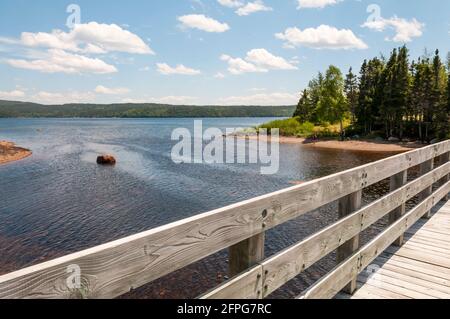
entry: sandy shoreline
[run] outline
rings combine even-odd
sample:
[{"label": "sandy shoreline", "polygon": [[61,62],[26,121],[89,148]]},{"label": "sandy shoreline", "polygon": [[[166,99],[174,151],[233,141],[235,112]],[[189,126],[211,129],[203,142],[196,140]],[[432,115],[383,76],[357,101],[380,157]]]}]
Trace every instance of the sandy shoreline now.
[{"label": "sandy shoreline", "polygon": [[[329,140],[320,140],[313,142],[304,138],[288,137],[280,136],[280,144],[301,144],[307,147],[324,149],[345,150],[352,151],[388,153],[397,153],[404,152],[425,146],[412,142],[390,142],[371,140],[351,140],[347,141]],[[257,136],[253,135],[248,136],[242,135],[236,135],[240,138],[250,139],[254,140],[258,138]]]},{"label": "sandy shoreline", "polygon": [[4,141],[0,141],[0,165],[15,161],[17,161],[23,159],[32,155],[32,152],[29,150],[24,148],[18,147],[13,143]]}]

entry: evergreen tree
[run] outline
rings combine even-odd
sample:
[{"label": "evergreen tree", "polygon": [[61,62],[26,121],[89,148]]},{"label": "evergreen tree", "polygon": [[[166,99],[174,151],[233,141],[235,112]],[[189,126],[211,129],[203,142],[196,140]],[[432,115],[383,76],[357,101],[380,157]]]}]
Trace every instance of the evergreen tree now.
[{"label": "evergreen tree", "polygon": [[358,104],[358,80],[356,75],[352,72],[352,68],[350,68],[348,73],[346,76],[344,89],[347,100],[352,117],[352,124],[356,124],[356,111]]},{"label": "evergreen tree", "polygon": [[449,120],[450,104],[450,52],[447,58],[447,64],[443,63],[437,49],[434,56],[427,53],[417,60],[410,63],[408,49],[404,46],[393,50],[387,60],[383,57],[364,61],[361,67],[359,77],[354,74],[352,67],[344,79],[339,69],[334,66],[330,66],[325,75],[320,74],[310,81],[299,102],[295,115],[299,117],[301,121],[310,121],[320,125],[325,122],[341,124],[341,134],[343,131],[343,120],[351,115],[353,128],[364,134],[375,132],[384,132],[385,137],[416,138],[429,142],[436,138],[445,138],[449,136],[450,130]]},{"label": "evergreen tree", "polygon": [[411,84],[411,79],[409,67],[408,54],[408,49],[404,45],[399,51],[397,62],[395,70],[395,81],[396,82],[392,83],[393,87],[392,97],[394,105],[394,122],[398,126],[393,128],[397,129],[396,130],[401,140],[403,137],[403,122],[404,122],[408,106]]},{"label": "evergreen tree", "polygon": [[301,122],[304,122],[311,121],[312,118],[315,110],[314,106],[311,101],[309,92],[306,88],[302,93],[302,95],[298,103],[297,108],[294,114],[294,117],[298,117]]},{"label": "evergreen tree", "polygon": [[447,73],[448,71],[447,78],[447,101],[446,106],[447,104],[446,111],[447,115],[450,111],[450,51],[447,56]]},{"label": "evergreen tree", "polygon": [[381,93],[380,109],[381,119],[384,124],[386,138],[392,137],[394,134],[394,128],[396,117],[396,110],[395,90],[394,85],[396,80],[397,54],[397,49],[394,49],[392,52],[384,70],[382,74],[381,81],[379,86]]},{"label": "evergreen tree", "polygon": [[380,107],[383,87],[381,83],[382,74],[384,69],[384,62],[377,58],[375,58],[367,62],[366,59],[361,67],[360,76],[358,104],[356,113],[357,119],[357,126],[364,134],[368,134],[373,131],[376,127],[380,112]]}]

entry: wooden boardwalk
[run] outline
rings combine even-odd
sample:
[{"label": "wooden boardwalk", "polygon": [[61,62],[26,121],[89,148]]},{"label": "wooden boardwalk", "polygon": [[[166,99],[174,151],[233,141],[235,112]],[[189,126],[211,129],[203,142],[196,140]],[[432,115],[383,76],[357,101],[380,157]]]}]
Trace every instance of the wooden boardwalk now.
[{"label": "wooden boardwalk", "polygon": [[336,298],[342,299],[450,299],[450,201],[438,205],[430,219],[421,219],[406,232],[404,245],[400,248],[392,245],[371,264],[358,278],[358,289],[353,296],[341,292]]}]

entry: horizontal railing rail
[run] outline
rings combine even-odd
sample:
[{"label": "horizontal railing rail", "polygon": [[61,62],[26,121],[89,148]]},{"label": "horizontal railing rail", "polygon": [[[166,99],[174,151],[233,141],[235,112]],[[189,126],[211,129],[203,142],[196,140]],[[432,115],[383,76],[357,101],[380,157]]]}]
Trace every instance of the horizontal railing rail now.
[{"label": "horizontal railing rail", "polygon": [[[339,290],[349,283],[361,267],[357,267],[349,276],[341,266],[350,264],[354,267],[351,261],[368,254],[360,249],[357,238],[362,231],[387,214],[400,218],[386,231],[397,225],[401,225],[380,240],[387,243],[393,234],[400,238],[404,231],[402,221],[411,222],[400,208],[410,199],[419,193],[423,200],[419,207],[427,212],[434,201],[447,190],[448,182],[437,193],[431,194],[431,186],[441,180],[448,180],[450,169],[448,158],[450,150],[450,140],[408,152],[289,188],[212,211],[63,257],[17,271],[0,277],[0,298],[114,298],[184,267],[226,248],[230,248],[230,273],[233,277],[222,285],[201,297],[206,298],[264,298],[334,250],[340,249],[341,259],[335,275],[327,276],[305,293],[305,298],[331,295],[314,292],[329,286]],[[264,233],[270,229],[337,200],[344,218],[332,225],[295,245],[264,261]],[[395,180],[407,170],[421,164],[423,176],[403,186],[393,189],[391,193],[365,207],[359,207],[362,189],[388,178]],[[69,288],[67,282],[69,275],[67,271],[73,264],[80,268],[81,288]],[[444,164],[433,170],[433,164],[436,157],[444,159]],[[340,283],[330,281],[324,282],[328,278],[338,278]],[[371,252],[372,248],[361,248]]]},{"label": "horizontal railing rail", "polygon": [[[414,197],[428,187],[450,174],[450,163],[446,163],[433,171],[411,182],[395,191],[368,205],[356,212],[305,239],[270,258],[259,263],[249,271],[204,295],[202,298],[257,298],[261,294],[264,298],[338,248],[344,243],[360,233],[388,214],[393,210]],[[254,290],[235,289],[232,283],[239,281],[253,283]],[[398,239],[406,230],[398,234]],[[382,254],[384,249],[378,253]]]}]

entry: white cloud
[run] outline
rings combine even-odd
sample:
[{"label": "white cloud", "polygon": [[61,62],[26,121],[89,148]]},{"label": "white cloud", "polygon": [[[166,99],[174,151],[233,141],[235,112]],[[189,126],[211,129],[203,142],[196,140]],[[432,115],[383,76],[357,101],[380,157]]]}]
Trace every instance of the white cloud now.
[{"label": "white cloud", "polygon": [[219,104],[230,105],[293,105],[297,104],[299,97],[297,94],[293,94],[284,92],[276,92],[272,93],[262,93],[244,96],[233,96],[221,98],[218,101]]},{"label": "white cloud", "polygon": [[41,91],[30,97],[30,101],[37,103],[46,104],[50,104],[54,105],[57,104],[80,103],[92,103],[95,99],[95,95],[91,92],[80,92],[76,91],[62,92],[53,92]]},{"label": "white cloud", "polygon": [[349,29],[340,29],[326,25],[321,25],[316,28],[308,28],[304,30],[301,30],[295,27],[286,29],[284,33],[278,33],[274,36],[279,39],[285,41],[285,47],[291,47],[303,46],[318,49],[366,49],[369,47]]},{"label": "white cloud", "polygon": [[127,88],[110,88],[100,85],[96,87],[95,92],[100,94],[113,95],[120,95],[129,93],[131,91]]},{"label": "white cloud", "polygon": [[361,26],[380,32],[384,31],[387,29],[395,29],[396,35],[391,39],[387,38],[387,40],[391,40],[395,42],[411,42],[413,38],[422,36],[423,32],[424,24],[418,21],[414,18],[409,21],[405,19],[395,16],[389,19],[381,18],[371,21],[366,22]]},{"label": "white cloud", "polygon": [[208,32],[212,32],[219,33],[227,31],[230,29],[227,23],[222,23],[218,21],[201,14],[193,14],[189,15],[185,15],[177,18],[182,23],[182,27],[187,28],[191,28],[200,30]]},{"label": "white cloud", "polygon": [[201,74],[201,71],[190,68],[187,67],[181,64],[177,65],[176,67],[172,67],[165,63],[157,63],[157,71],[162,74],[165,75],[197,75]]},{"label": "white cloud", "polygon": [[223,6],[231,8],[235,8],[243,6],[243,3],[241,1],[235,0],[218,0],[218,3],[222,5]]},{"label": "white cloud", "polygon": [[268,70],[259,67],[240,58],[232,58],[231,56],[227,55],[222,55],[220,60],[226,61],[228,64],[228,71],[232,74],[238,75],[240,74],[247,73],[264,72],[268,72]]},{"label": "white cloud", "polygon": [[140,104],[145,103],[155,103],[164,104],[183,105],[187,105],[192,104],[199,99],[197,97],[187,96],[165,96],[163,97],[152,97],[143,99],[127,98],[122,100],[123,103],[136,103]]},{"label": "white cloud", "polygon": [[329,5],[334,5],[344,0],[298,0],[298,5],[297,9],[312,8],[323,8]]},{"label": "white cloud", "polygon": [[12,91],[0,91],[0,99],[7,100],[14,100],[19,99],[25,97],[25,92],[20,90],[14,90]]},{"label": "white cloud", "polygon": [[218,79],[222,79],[226,77],[225,76],[223,73],[219,72],[217,73],[216,73],[214,77]]},{"label": "white cloud", "polygon": [[276,56],[264,49],[253,49],[247,53],[246,59],[247,61],[265,69],[278,70],[294,70],[298,68],[296,67],[285,60],[284,58]]},{"label": "white cloud", "polygon": [[68,53],[62,50],[56,49],[50,49],[45,58],[33,60],[15,59],[9,59],[5,62],[14,67],[19,68],[33,70],[46,73],[56,73],[79,74],[84,73],[103,74],[114,73],[118,70],[112,65],[110,65],[97,58],[90,58],[75,54]]},{"label": "white cloud", "polygon": [[262,0],[255,0],[257,1],[247,3],[246,5],[240,8],[236,11],[236,14],[240,16],[246,16],[256,12],[267,11],[273,11],[273,9],[272,8],[265,5]]},{"label": "white cloud", "polygon": [[140,54],[154,54],[153,50],[138,36],[114,24],[100,24],[96,22],[92,22],[85,24],[79,24],[75,25],[74,29],[67,33],[60,30],[55,30],[50,33],[46,33],[42,32],[36,33],[23,32],[21,36],[21,44],[33,47],[44,47],[69,51],[84,53],[100,54],[113,51]]},{"label": "white cloud", "polygon": [[283,58],[274,55],[269,52],[265,49],[253,49],[247,53],[245,59],[239,58],[234,58],[228,55],[222,55],[221,60],[228,62],[228,71],[231,73],[236,75],[245,73],[260,72],[267,72],[270,70],[294,70],[298,68],[291,64]]}]

